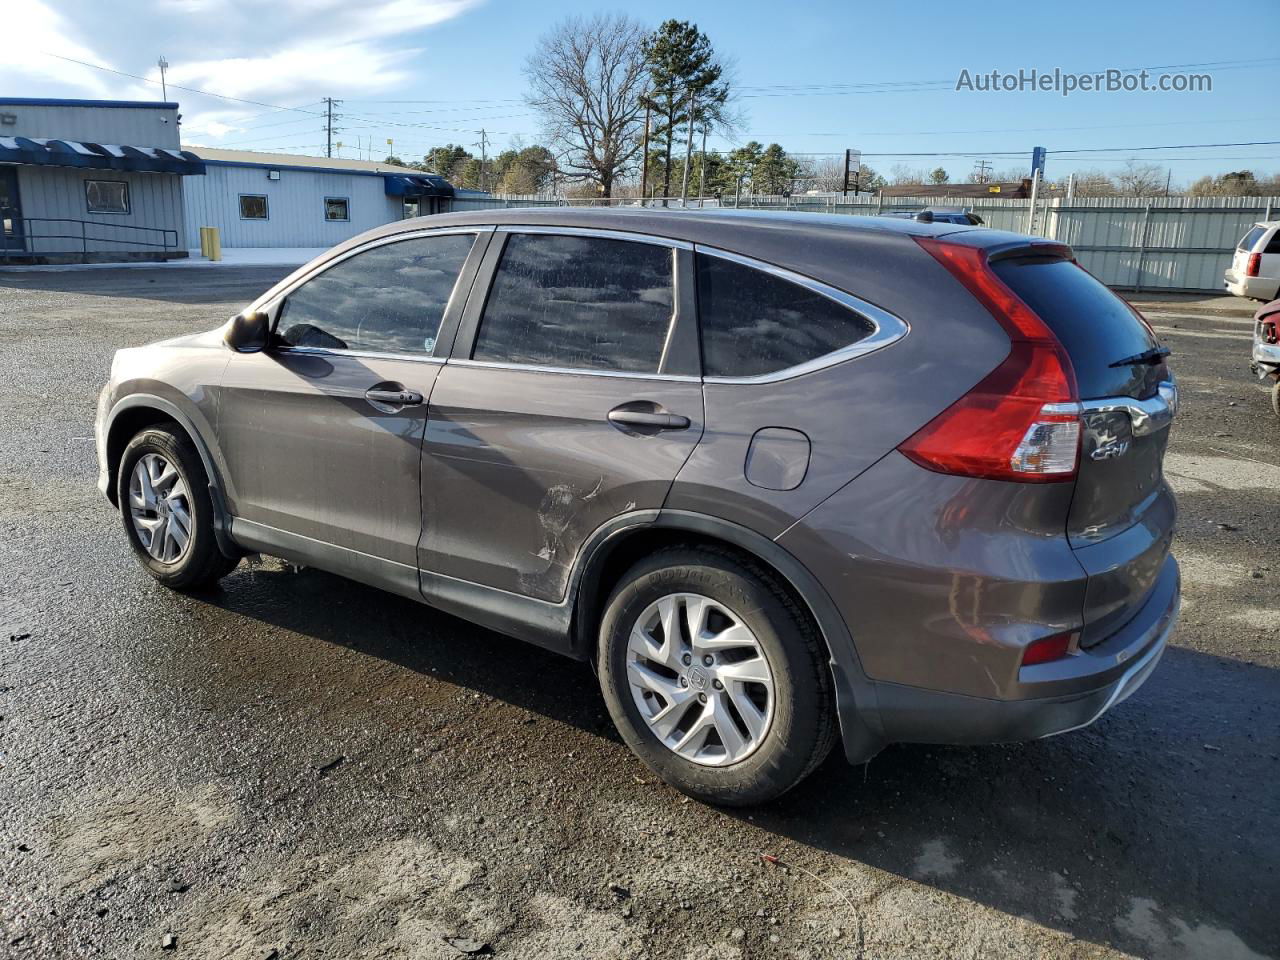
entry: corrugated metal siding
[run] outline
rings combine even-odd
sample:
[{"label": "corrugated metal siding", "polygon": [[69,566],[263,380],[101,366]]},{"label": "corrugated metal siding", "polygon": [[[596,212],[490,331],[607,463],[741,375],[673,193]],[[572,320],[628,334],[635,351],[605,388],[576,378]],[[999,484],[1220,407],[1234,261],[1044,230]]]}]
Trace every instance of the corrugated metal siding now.
[{"label": "corrugated metal siding", "polygon": [[[84,233],[89,251],[161,252],[162,247],[146,247],[129,241],[163,244],[164,236],[130,228],[138,227],[168,229],[169,250],[184,250],[184,222],[181,177],[175,174],[143,173],[36,166],[17,166],[19,196],[24,218],[60,218],[72,221],[89,221]],[[36,223],[27,224],[27,250],[33,253],[82,252],[81,224],[68,222]],[[129,185],[130,214],[92,214],[88,212],[84,182],[92,179],[123,181]],[[44,239],[58,234],[72,234],[71,239]]]},{"label": "corrugated metal siding", "polygon": [[[402,200],[386,196],[383,177],[375,176],[295,171],[282,166],[279,180],[269,180],[266,168],[208,165],[206,176],[184,178],[187,218],[186,246],[198,249],[200,226],[218,227],[222,247],[328,247],[377,226],[403,218]],[[239,213],[239,197],[243,194],[267,195],[269,220],[241,220]],[[349,221],[325,221],[324,216],[324,197],[346,197],[349,201]]]},{"label": "corrugated metal siding", "polygon": [[180,143],[176,110],[169,108],[143,108],[1,104],[0,113],[17,115],[17,125],[0,125],[0,136],[58,139],[179,149]]},{"label": "corrugated metal siding", "polygon": [[[1071,244],[1083,266],[1104,282],[1115,287],[1166,290],[1215,291],[1223,289],[1223,272],[1230,264],[1235,246],[1255,221],[1280,218],[1280,198],[1238,197],[1184,197],[1152,198],[1091,197],[1073,199],[1069,204],[1061,198],[1037,200],[1033,234]],[[756,197],[741,197],[740,207],[874,216],[884,212],[927,207],[962,208],[977,213],[992,228],[1027,234],[1030,199],[907,197]],[[455,211],[509,207],[554,205],[559,201],[496,197],[480,199],[454,198],[450,208]]]}]

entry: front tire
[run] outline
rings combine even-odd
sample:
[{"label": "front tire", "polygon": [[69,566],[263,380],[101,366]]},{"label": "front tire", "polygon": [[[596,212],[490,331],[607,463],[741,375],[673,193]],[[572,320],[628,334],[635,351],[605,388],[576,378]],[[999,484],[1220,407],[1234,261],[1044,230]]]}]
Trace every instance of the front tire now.
[{"label": "front tire", "polygon": [[677,789],[697,799],[718,805],[743,806],[771,801],[799,783],[827,756],[836,738],[833,694],[825,647],[811,619],[765,569],[728,550],[704,547],[673,547],[659,551],[632,567],[613,590],[601,622],[598,669],[606,704],[625,742],[649,768]]},{"label": "front tire", "polygon": [[123,451],[117,476],[117,498],[126,534],[137,559],[156,580],[174,589],[187,589],[210,585],[232,570],[238,563],[219,551],[213,527],[214,514],[207,475],[194,444],[183,432],[156,426],[136,434]]}]

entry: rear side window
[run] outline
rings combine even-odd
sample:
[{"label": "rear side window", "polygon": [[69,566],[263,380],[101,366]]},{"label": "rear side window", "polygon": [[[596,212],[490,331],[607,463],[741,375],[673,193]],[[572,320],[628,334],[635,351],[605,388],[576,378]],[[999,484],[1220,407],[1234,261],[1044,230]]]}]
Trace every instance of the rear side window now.
[{"label": "rear side window", "polygon": [[674,311],[673,250],[667,246],[595,237],[549,234],[511,234],[506,244],[484,309],[472,355],[475,360],[578,369],[657,373]]},{"label": "rear side window", "polygon": [[1270,238],[1264,251],[1263,252],[1267,254],[1280,254],[1280,228],[1277,228]]},{"label": "rear side window", "polygon": [[1245,235],[1240,242],[1237,249],[1246,252],[1253,252],[1254,248],[1267,229],[1259,226],[1252,229]]},{"label": "rear side window", "polygon": [[432,354],[443,315],[457,279],[475,240],[471,233],[411,239],[382,245],[349,257],[302,284],[287,296],[277,327],[277,341],[286,346],[344,349],[401,354]]},{"label": "rear side window", "polygon": [[1147,381],[1161,368],[1148,364],[1112,365],[1160,346],[1149,329],[1122,299],[1084,270],[1070,261],[1039,258],[993,260],[992,269],[1050,328],[1066,350],[1072,362],[1082,400],[1126,395],[1145,396],[1154,386]]},{"label": "rear side window", "polygon": [[811,361],[862,340],[875,331],[874,323],[840,303],[799,284],[767,272],[714,255],[697,254],[697,287],[704,371],[707,376],[750,377],[773,373]]}]

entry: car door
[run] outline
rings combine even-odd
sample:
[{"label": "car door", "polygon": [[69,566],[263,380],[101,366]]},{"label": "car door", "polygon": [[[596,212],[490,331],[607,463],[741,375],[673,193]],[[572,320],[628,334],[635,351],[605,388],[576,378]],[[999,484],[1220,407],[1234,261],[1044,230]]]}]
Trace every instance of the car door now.
[{"label": "car door", "polygon": [[612,517],[660,508],[674,478],[702,435],[703,415],[695,308],[691,282],[692,254],[689,244],[609,231],[499,227],[487,252],[452,355],[437,379],[422,452],[423,533],[418,555],[428,600],[440,578],[471,582],[537,600],[557,602],[564,598],[571,568],[585,540]]},{"label": "car door", "polygon": [[427,405],[449,345],[489,233],[483,230],[449,230],[379,241],[344,255],[274,298],[265,308],[275,316],[271,346],[261,353],[233,355],[221,380],[217,431],[227,467],[234,535],[238,541],[288,557],[309,551],[328,557],[320,564],[356,576],[347,562],[367,558],[376,582],[378,563],[395,565],[385,570],[408,592],[417,592],[416,550],[421,524],[419,468]]}]

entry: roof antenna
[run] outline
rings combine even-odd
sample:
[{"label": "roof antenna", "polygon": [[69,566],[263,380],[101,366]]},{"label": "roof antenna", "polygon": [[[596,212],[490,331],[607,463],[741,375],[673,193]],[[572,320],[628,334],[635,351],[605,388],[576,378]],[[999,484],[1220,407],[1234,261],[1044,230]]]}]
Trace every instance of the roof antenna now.
[{"label": "roof antenna", "polygon": [[162,87],[162,99],[167,102],[166,72],[169,64],[162,54],[157,63],[160,70]]}]

